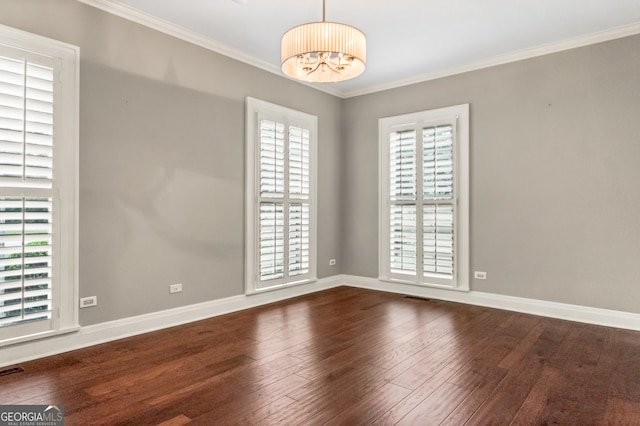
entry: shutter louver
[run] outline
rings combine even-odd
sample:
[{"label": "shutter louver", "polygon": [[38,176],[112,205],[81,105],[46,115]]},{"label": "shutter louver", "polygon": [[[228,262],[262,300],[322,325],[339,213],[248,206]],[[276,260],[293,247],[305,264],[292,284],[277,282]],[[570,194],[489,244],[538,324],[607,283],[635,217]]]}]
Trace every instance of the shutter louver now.
[{"label": "shutter louver", "polygon": [[310,262],[310,227],[309,204],[291,204],[289,207],[289,275],[291,276],[304,274],[309,272]]},{"label": "shutter louver", "polygon": [[51,188],[53,176],[53,69],[6,58],[0,57],[0,183],[4,186],[40,188]]},{"label": "shutter louver", "polygon": [[260,279],[263,281],[284,277],[284,209],[282,203],[264,203],[260,203]]},{"label": "shutter louver", "polygon": [[415,130],[406,130],[408,131],[395,132],[391,134],[390,143],[390,192],[391,200],[395,201],[402,200],[415,200],[417,192],[417,170],[416,165],[417,161],[416,150],[416,134]]},{"label": "shutter louver", "polygon": [[260,120],[260,196],[270,198],[280,198],[284,196],[285,174],[285,125],[268,120]]},{"label": "shutter louver", "polygon": [[453,192],[453,130],[451,125],[433,127],[423,129],[423,195],[425,199],[451,199]]},{"label": "shutter louver", "polygon": [[392,272],[402,274],[416,274],[417,261],[417,228],[416,205],[392,205],[390,212],[390,265]]},{"label": "shutter louver", "polygon": [[[0,326],[4,327],[52,318],[52,288],[53,182],[53,69],[22,60],[0,57]],[[20,192],[20,196],[12,195]]]},{"label": "shutter louver", "polygon": [[52,199],[46,198],[0,197],[0,326],[12,325],[35,320],[51,318],[52,293]]},{"label": "shutter louver", "polygon": [[423,210],[423,251],[424,273],[453,275],[453,253],[454,246],[453,213],[453,206],[449,205],[424,205]]},{"label": "shutter louver", "polygon": [[289,194],[291,198],[300,199],[308,199],[309,195],[310,185],[309,177],[310,175],[310,138],[309,130],[291,126],[289,134]]}]

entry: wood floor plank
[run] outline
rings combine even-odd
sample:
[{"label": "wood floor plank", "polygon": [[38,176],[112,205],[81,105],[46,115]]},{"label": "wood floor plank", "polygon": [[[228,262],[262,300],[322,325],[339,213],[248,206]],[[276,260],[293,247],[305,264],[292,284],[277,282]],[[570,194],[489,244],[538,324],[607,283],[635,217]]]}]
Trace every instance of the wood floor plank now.
[{"label": "wood floor plank", "polygon": [[637,333],[625,330],[612,330],[614,343],[603,355],[606,361],[601,361],[613,367],[611,374],[611,387],[610,392],[611,396],[620,399],[640,403],[640,368],[638,368],[638,361],[640,358],[640,343],[637,338]]},{"label": "wood floor plank", "polygon": [[324,424],[330,426],[368,424],[373,422],[407,396],[411,392],[410,390],[388,383],[378,389],[344,410]]},{"label": "wood floor plank", "polygon": [[187,417],[183,415],[179,415],[169,420],[157,424],[157,426],[182,426],[187,424],[192,423],[192,420]]},{"label": "wood floor plank", "polygon": [[[435,340],[432,344],[399,363],[395,365],[388,365],[389,370],[386,375],[387,380],[392,381],[410,370],[414,368],[421,368],[416,366],[437,351],[447,346],[453,346],[457,348],[465,348],[461,350],[451,352],[458,355],[465,353],[472,355],[488,340],[491,333],[504,318],[505,313],[499,310],[495,315],[487,313],[480,313],[473,321],[463,322],[458,322],[454,332],[451,332],[442,338]],[[457,342],[465,342],[459,347]],[[415,380],[409,376],[409,381]],[[464,362],[462,359],[457,362]],[[453,310],[451,315],[455,315]]]},{"label": "wood floor plank", "polygon": [[339,287],[325,291],[21,364],[25,371],[0,377],[0,404],[62,404],[67,425],[296,425],[396,425],[507,425],[550,424],[613,425],[640,424],[640,333],[456,303],[421,299],[351,287]]},{"label": "wood floor plank", "polygon": [[196,417],[197,421],[214,420],[214,424],[231,424],[237,422],[242,422],[245,424],[252,424],[261,420],[277,412],[295,402],[295,400],[289,398],[286,394],[307,384],[309,381],[296,375],[291,375],[283,379],[268,386],[251,391],[236,393],[233,399],[223,404],[214,404],[203,413]]},{"label": "wood floor plank", "polygon": [[286,395],[295,399],[295,403],[264,420],[270,424],[291,424],[322,425],[346,409],[380,388],[386,383],[382,377],[382,370],[378,366],[366,365],[351,365],[332,375],[316,380],[301,388]]},{"label": "wood floor plank", "polygon": [[419,362],[391,381],[393,383],[411,390],[415,390],[450,364],[452,364],[457,352],[455,347],[449,346],[444,346],[434,352],[427,355]]},{"label": "wood floor plank", "polygon": [[503,368],[512,368],[518,363],[529,353],[531,348],[539,339],[545,328],[541,325],[537,325],[529,331],[526,336],[520,340],[516,348],[512,351],[503,359],[499,362],[498,367]]},{"label": "wood floor plank", "polygon": [[463,365],[459,370],[448,382],[459,386],[475,388],[478,384],[484,380],[487,374],[494,373],[498,370],[507,371],[507,369],[500,367],[501,361],[513,351],[506,340],[501,342],[500,336],[490,336],[469,347],[471,351],[462,353],[457,361]]},{"label": "wood floor plank", "polygon": [[512,425],[529,425],[534,423],[543,409],[548,404],[550,392],[557,383],[562,373],[553,367],[544,369],[539,379],[525,399],[512,421]]},{"label": "wood floor plank", "polygon": [[231,412],[223,419],[213,416],[208,413],[200,417],[193,422],[194,426],[198,425],[209,426],[213,424],[244,425],[257,425],[263,423],[268,418],[278,412],[295,403],[297,401],[285,396],[273,402],[254,410],[248,409],[243,409],[238,412]]},{"label": "wood floor plank", "polygon": [[[214,404],[222,405],[234,400],[238,394],[257,390],[286,378],[292,377],[300,367],[294,363],[288,366],[281,364],[280,359],[276,359],[266,364],[277,363],[277,369],[266,368],[269,374],[265,374],[260,370],[261,366],[259,361],[241,366],[234,370],[230,370],[205,379],[199,378],[181,387],[177,387],[169,392],[162,392],[158,395],[154,394],[145,401],[157,411],[178,405],[182,406],[185,413],[193,411],[192,417],[197,417],[207,411],[209,405]],[[203,395],[209,398],[204,406],[198,402],[198,398]]]},{"label": "wood floor plank", "polygon": [[537,363],[521,364],[516,368],[511,370],[497,386],[494,391],[490,396],[469,419],[467,424],[472,425],[481,425],[494,424],[498,425],[509,424],[515,416],[529,393],[542,374],[543,366]]},{"label": "wood floor plank", "polygon": [[467,396],[470,392],[470,389],[462,387],[446,382],[425,399],[406,415],[396,424],[402,426],[425,425],[438,425],[451,414],[451,413]]},{"label": "wood floor plank", "polygon": [[632,424],[633,418],[638,423],[640,423],[640,403],[621,399],[613,397],[615,398],[608,398],[607,405],[605,416],[604,416],[608,424],[613,425],[619,425]]},{"label": "wood floor plank", "polygon": [[408,395],[401,401],[373,422],[374,425],[393,425],[399,422],[404,417],[441,386],[455,373],[455,369],[444,367],[437,372],[437,373]]},{"label": "wood floor plank", "polygon": [[569,422],[574,422],[578,424],[601,424],[606,407],[607,399],[607,392],[609,388],[610,374],[601,370],[598,366],[601,354],[609,328],[578,325],[567,336],[566,342],[556,356],[552,358],[551,364],[556,368],[559,374],[555,375],[554,380],[547,390],[547,402],[542,408],[537,421],[552,424],[563,424]]},{"label": "wood floor plank", "polygon": [[486,372],[486,375],[461,403],[442,421],[441,425],[456,426],[465,424],[468,420],[478,409],[481,405],[485,403],[494,392],[497,387],[507,374],[508,370],[496,367]]},{"label": "wood floor plank", "polygon": [[[491,337],[496,325],[496,317],[491,322],[485,315],[480,315],[474,321],[461,324],[455,334],[456,338],[452,340],[450,332],[447,338],[436,341],[419,361],[391,380],[394,383],[412,389],[433,375],[437,369],[445,365],[456,365],[458,369],[465,368],[478,352],[482,353],[483,348],[493,343],[493,346],[502,345],[500,339],[493,341]],[[454,340],[457,342],[464,341],[464,345],[450,344]],[[393,367],[388,377],[397,369]],[[492,348],[492,353],[500,349]]]},{"label": "wood floor plank", "polygon": [[380,354],[371,360],[372,363],[389,369],[394,367],[426,349],[437,347],[436,342],[451,335],[452,331],[449,318],[441,316],[420,327],[415,333],[404,333],[410,335],[409,339],[403,343],[392,344],[380,351]]}]

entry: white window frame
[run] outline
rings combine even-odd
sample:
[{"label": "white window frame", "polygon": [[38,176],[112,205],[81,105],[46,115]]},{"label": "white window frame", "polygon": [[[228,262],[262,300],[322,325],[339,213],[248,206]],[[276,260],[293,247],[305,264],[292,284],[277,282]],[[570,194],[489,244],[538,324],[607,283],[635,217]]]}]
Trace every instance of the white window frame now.
[{"label": "white window frame", "polygon": [[[79,155],[79,47],[5,26],[0,25],[0,48],[4,53],[13,52],[10,57],[17,58],[22,57],[28,60],[43,61],[54,64],[54,169],[53,187],[51,191],[54,206],[53,255],[53,313],[47,330],[42,330],[36,322],[4,327],[0,331],[0,346],[7,345],[73,331],[79,329],[78,311],[79,277],[78,261],[79,209],[78,199]],[[9,195],[23,195],[19,188],[4,188]]]},{"label": "white window frame", "polygon": [[[317,262],[316,258],[317,226],[316,188],[317,184],[316,170],[317,158],[317,117],[309,114],[253,98],[246,97],[246,127],[245,131],[246,145],[246,183],[245,270],[245,294],[254,294],[296,285],[311,283],[317,280]],[[309,129],[310,133],[309,149],[310,153],[309,195],[310,235],[310,254],[309,273],[290,277],[286,273],[284,278],[270,281],[268,285],[264,286],[260,284],[259,270],[259,223],[260,191],[258,182],[260,169],[259,146],[259,135],[258,126],[262,118],[283,123],[287,126],[298,126]],[[285,194],[289,191],[285,187]]]},{"label": "white window frame", "polygon": [[[469,137],[469,104],[454,106],[383,118],[379,119],[379,271],[379,280],[397,282],[437,288],[464,291],[469,291]],[[454,195],[455,199],[454,240],[454,270],[453,277],[449,279],[427,276],[423,275],[421,255],[417,263],[415,275],[391,273],[390,264],[390,136],[392,132],[413,128],[417,130],[425,127],[452,124],[454,128]],[[417,228],[422,229],[422,214],[418,212]],[[419,231],[417,246],[422,247],[422,235]],[[418,191],[416,206],[420,206],[421,191]],[[417,151],[421,151],[418,144]],[[418,188],[422,187],[420,182]]]}]

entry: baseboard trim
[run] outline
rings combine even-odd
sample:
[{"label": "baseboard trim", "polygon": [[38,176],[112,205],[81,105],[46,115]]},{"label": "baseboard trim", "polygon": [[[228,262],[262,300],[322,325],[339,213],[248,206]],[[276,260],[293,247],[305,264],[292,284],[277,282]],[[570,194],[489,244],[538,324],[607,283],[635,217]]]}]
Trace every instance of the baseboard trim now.
[{"label": "baseboard trim", "polygon": [[250,295],[240,295],[216,300],[84,327],[75,332],[63,334],[3,347],[0,353],[0,367],[9,366],[36,359],[141,334],[268,304],[340,286],[348,286],[442,300],[513,311],[604,326],[640,331],[640,314],[516,297],[472,291],[463,292],[382,281],[378,279],[347,275],[337,275],[332,277],[324,278],[310,284]]},{"label": "baseboard trim", "polygon": [[640,331],[640,314],[597,308],[503,295],[473,291],[465,292],[453,291],[435,288],[430,288],[407,284],[381,281],[377,279],[355,276],[343,275],[341,279],[344,285],[369,289],[429,298],[507,310],[524,313],[603,326]]},{"label": "baseboard trim", "polygon": [[216,300],[157,312],[83,327],[77,331],[29,341],[3,347],[0,353],[0,367],[17,364],[35,359],[58,354],[120,339],[226,314],[328,289],[342,285],[341,276],[335,276],[318,280],[313,283],[249,295],[239,295]]}]

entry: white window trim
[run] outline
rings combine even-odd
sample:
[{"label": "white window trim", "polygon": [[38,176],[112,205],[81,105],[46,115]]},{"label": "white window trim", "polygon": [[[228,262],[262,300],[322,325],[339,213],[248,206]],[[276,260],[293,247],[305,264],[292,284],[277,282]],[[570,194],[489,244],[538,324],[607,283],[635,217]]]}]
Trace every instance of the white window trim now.
[{"label": "white window trim", "polygon": [[[380,281],[399,282],[437,288],[464,291],[469,291],[470,287],[469,264],[469,103],[455,106],[383,118],[379,119],[379,277]],[[428,281],[425,277],[418,276],[401,279],[391,276],[390,269],[389,248],[390,244],[389,229],[390,218],[389,209],[389,194],[390,188],[389,169],[390,165],[389,150],[389,137],[392,128],[423,123],[437,123],[442,121],[455,123],[455,169],[456,177],[454,181],[456,198],[455,251],[455,278],[451,285],[444,285],[441,280]]]},{"label": "white window trim", "polygon": [[[317,117],[309,114],[253,98],[246,97],[245,159],[246,179],[245,186],[245,220],[245,294],[249,295],[317,281],[317,199],[316,195],[317,179]],[[258,183],[259,158],[257,156],[259,114],[267,115],[285,116],[290,123],[300,122],[309,124],[310,136],[310,207],[310,265],[309,272],[305,278],[282,282],[272,286],[261,288],[256,285],[259,281],[257,267],[259,252],[257,235],[259,228],[258,223],[257,206],[259,197],[257,193]]]},{"label": "white window trim", "polygon": [[54,203],[58,204],[57,225],[62,231],[57,235],[56,242],[60,252],[56,263],[58,267],[53,293],[58,302],[54,304],[51,330],[34,334],[26,334],[5,339],[0,338],[0,346],[8,345],[79,330],[79,307],[78,303],[79,287],[79,201],[79,85],[80,49],[76,46],[5,26],[0,24],[0,45],[25,51],[25,56],[39,55],[49,57],[59,65],[58,79],[54,84],[55,95],[54,116],[56,157],[54,156],[56,177],[54,183]]}]

